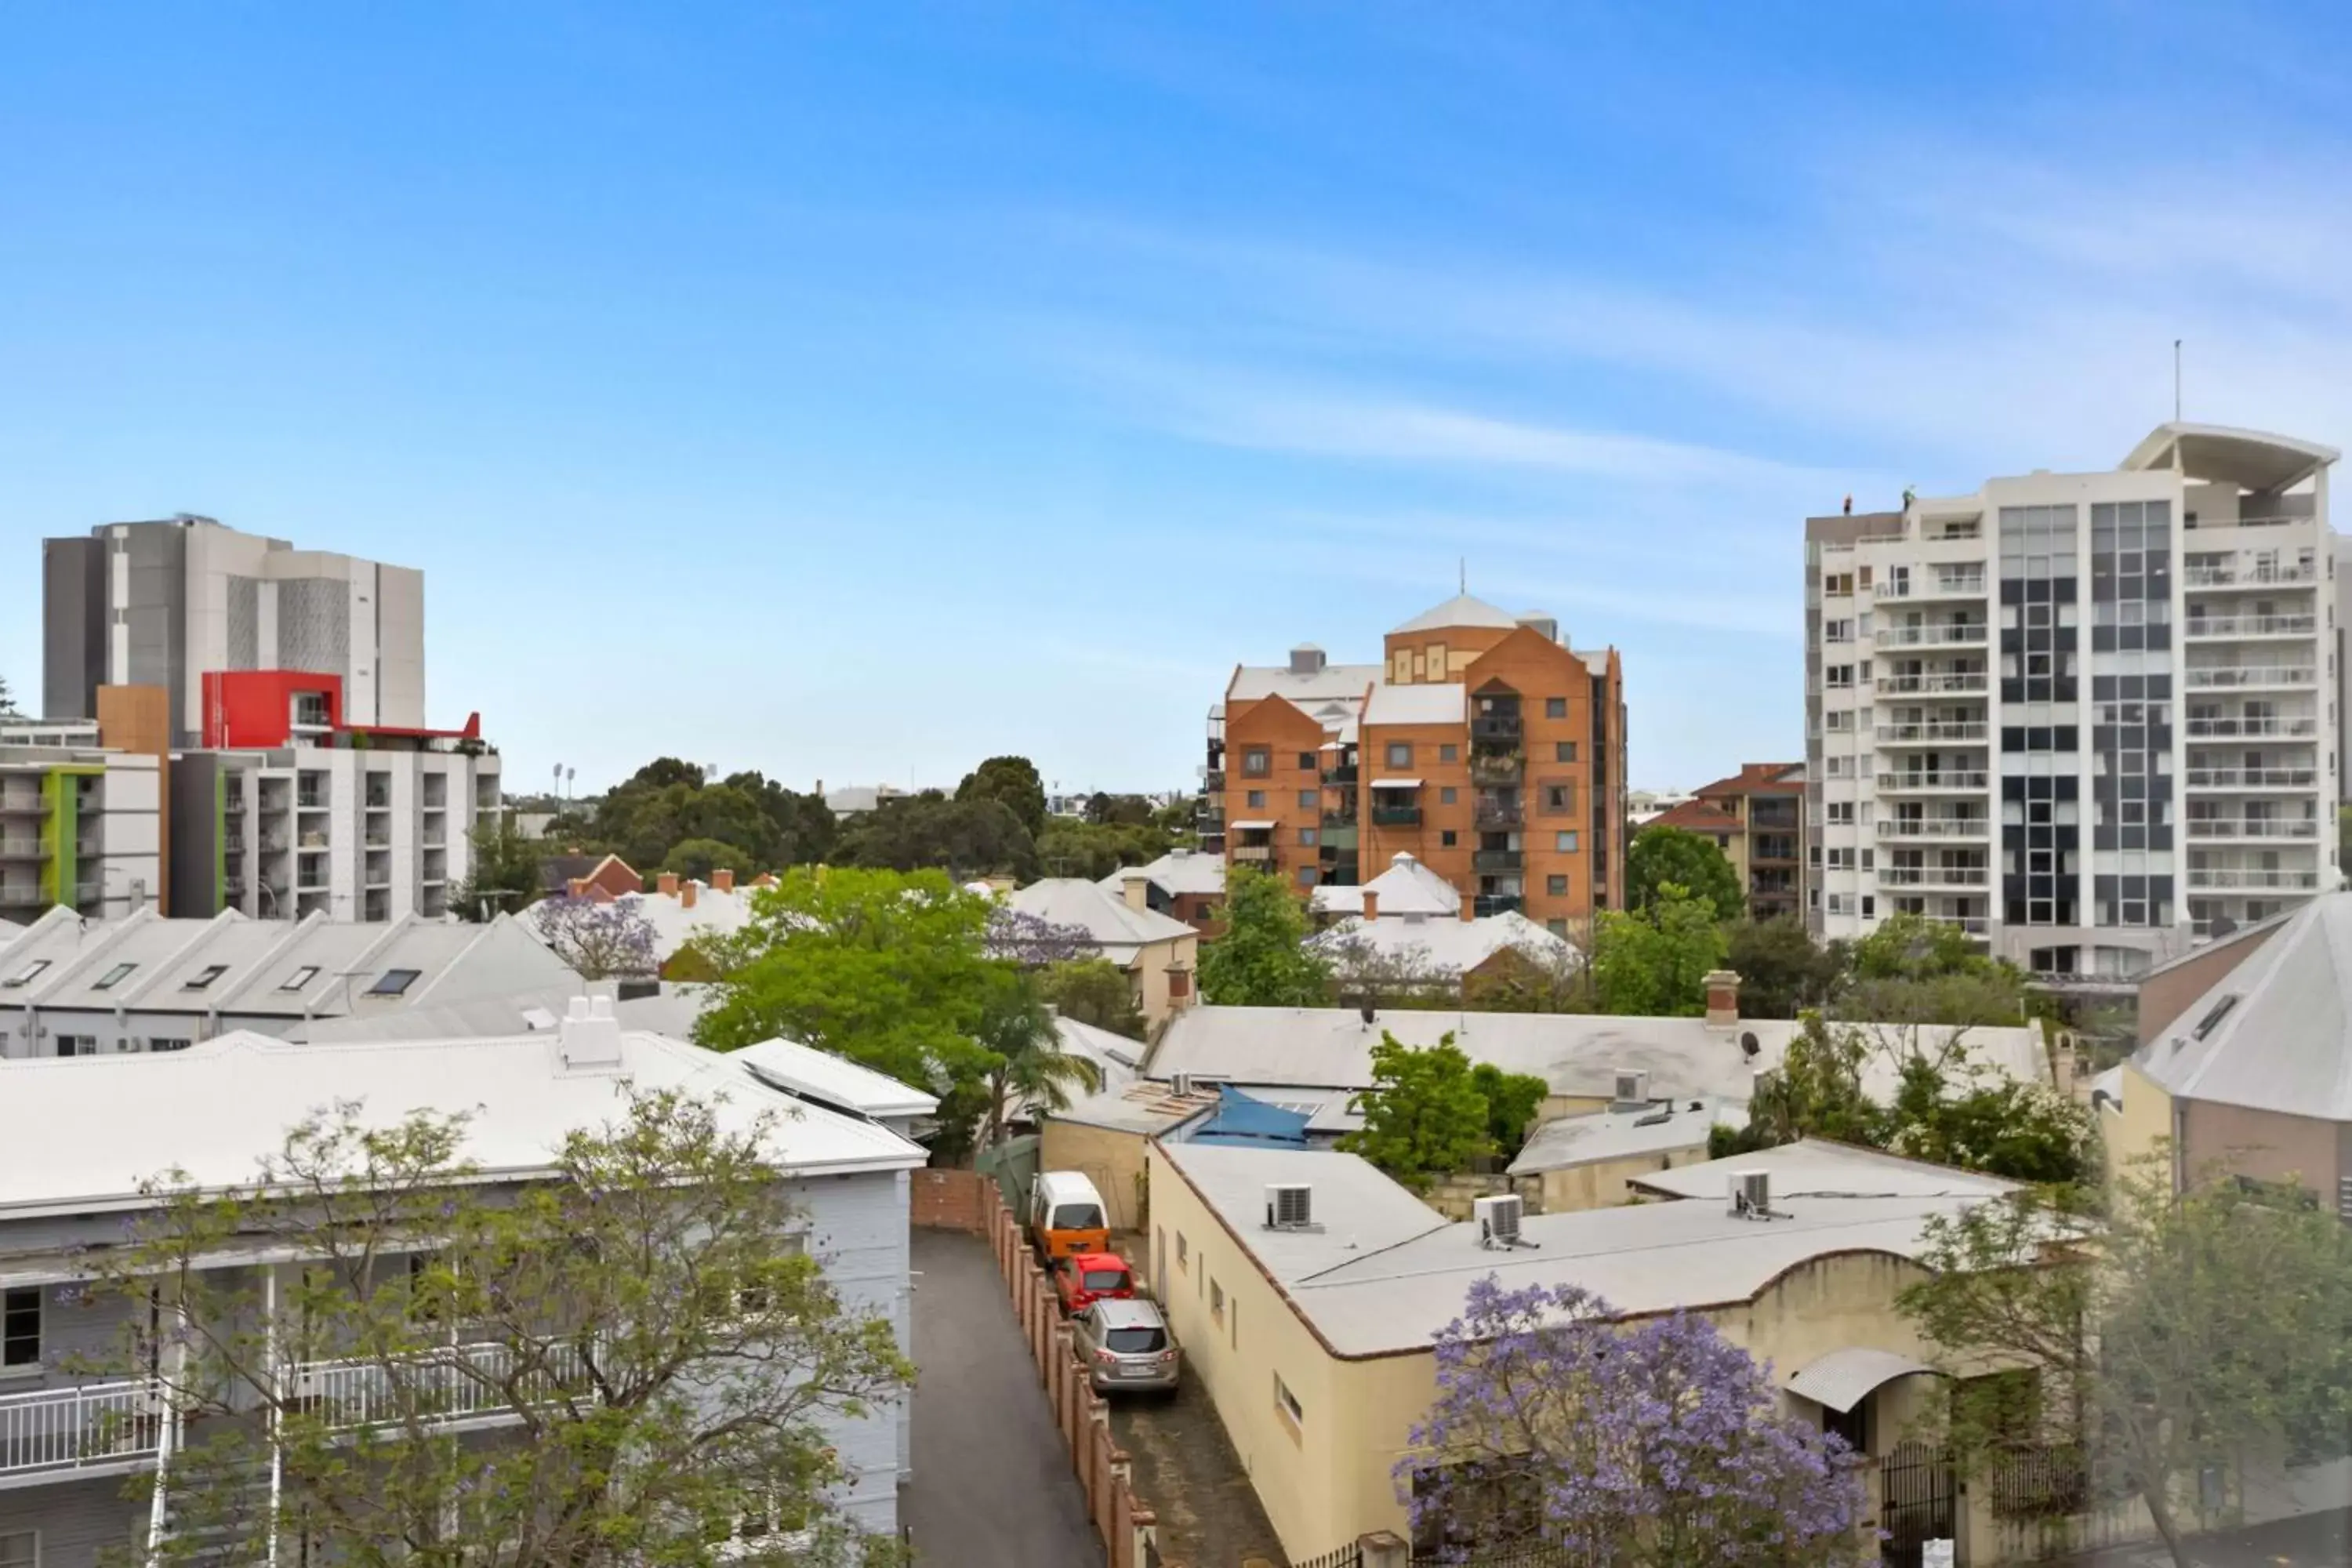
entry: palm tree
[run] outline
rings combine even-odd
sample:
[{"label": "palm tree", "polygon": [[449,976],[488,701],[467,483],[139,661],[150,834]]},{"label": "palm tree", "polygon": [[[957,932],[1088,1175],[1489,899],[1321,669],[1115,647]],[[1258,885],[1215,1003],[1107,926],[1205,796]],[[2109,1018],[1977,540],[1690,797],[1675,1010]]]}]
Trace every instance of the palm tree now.
[{"label": "palm tree", "polygon": [[1055,1020],[1038,996],[1030,976],[1017,973],[991,1004],[977,1033],[978,1043],[989,1055],[988,1146],[1000,1142],[1008,1110],[1016,1106],[1052,1110],[1067,1110],[1075,1087],[1090,1093],[1100,1087],[1100,1073],[1093,1060],[1064,1051]]}]

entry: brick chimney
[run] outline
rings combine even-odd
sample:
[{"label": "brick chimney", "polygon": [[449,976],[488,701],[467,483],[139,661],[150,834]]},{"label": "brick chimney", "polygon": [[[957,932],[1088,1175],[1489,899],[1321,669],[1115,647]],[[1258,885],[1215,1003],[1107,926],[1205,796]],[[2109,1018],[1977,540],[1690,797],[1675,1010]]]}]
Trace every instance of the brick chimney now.
[{"label": "brick chimney", "polygon": [[1704,976],[1706,1027],[1717,1029],[1735,1028],[1739,1023],[1738,996],[1741,977],[1734,971],[1716,969]]},{"label": "brick chimney", "polygon": [[575,898],[586,897],[590,884],[587,878],[572,878],[568,880],[568,891],[570,896]]},{"label": "brick chimney", "polygon": [[677,874],[665,871],[657,874],[656,880],[656,890],[660,896],[674,898],[678,897],[679,879]]},{"label": "brick chimney", "polygon": [[770,888],[777,885],[778,879],[772,873],[762,872],[753,881],[753,886],[760,888]]},{"label": "brick chimney", "polygon": [[1127,906],[1137,910],[1147,910],[1150,879],[1148,874],[1139,869],[1131,868],[1123,873],[1121,879],[1122,896]]},{"label": "brick chimney", "polygon": [[711,874],[710,886],[714,892],[733,892],[735,874],[730,868],[715,868]]},{"label": "brick chimney", "polygon": [[682,909],[690,910],[696,906],[698,892],[700,883],[691,879],[688,879],[681,883],[678,889],[678,899]]},{"label": "brick chimney", "polygon": [[1379,916],[1379,896],[1376,890],[1367,886],[1362,892],[1362,918],[1368,921],[1377,920]]}]

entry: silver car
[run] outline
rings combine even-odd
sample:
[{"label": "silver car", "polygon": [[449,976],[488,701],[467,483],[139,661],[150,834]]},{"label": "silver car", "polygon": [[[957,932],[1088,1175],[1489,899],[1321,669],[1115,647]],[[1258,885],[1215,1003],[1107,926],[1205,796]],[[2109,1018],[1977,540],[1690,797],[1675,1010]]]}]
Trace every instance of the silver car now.
[{"label": "silver car", "polygon": [[1106,1299],[1093,1302],[1073,1318],[1075,1348],[1088,1368],[1092,1386],[1100,1394],[1127,1389],[1173,1390],[1179,1382],[1179,1353],[1157,1304],[1146,1299]]}]

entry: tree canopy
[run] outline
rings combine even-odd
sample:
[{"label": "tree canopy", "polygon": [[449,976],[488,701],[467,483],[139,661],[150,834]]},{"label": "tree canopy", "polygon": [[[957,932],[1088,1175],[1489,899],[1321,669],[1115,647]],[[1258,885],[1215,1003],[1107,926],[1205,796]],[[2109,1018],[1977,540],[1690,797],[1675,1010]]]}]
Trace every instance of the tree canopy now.
[{"label": "tree canopy", "polygon": [[534,907],[531,915],[541,937],[552,951],[585,980],[654,975],[659,968],[656,934],[650,921],[630,902],[597,900],[564,893],[551,897]]},{"label": "tree canopy", "polygon": [[1437,1177],[1468,1170],[1473,1159],[1494,1149],[1489,1103],[1474,1079],[1470,1061],[1448,1032],[1435,1047],[1405,1047],[1387,1030],[1370,1054],[1374,1087],[1354,1097],[1364,1125],[1338,1141],[1340,1150],[1356,1153],[1414,1191],[1426,1191]]},{"label": "tree canopy", "polygon": [[467,921],[486,921],[500,913],[514,913],[539,898],[543,890],[541,844],[523,837],[502,815],[498,821],[482,823],[469,832],[470,861],[468,875],[453,900],[453,909]]},{"label": "tree canopy", "polygon": [[1049,964],[1038,973],[1037,981],[1042,1000],[1056,1007],[1063,1017],[1140,1041],[1147,1034],[1147,1021],[1134,995],[1134,987],[1128,974],[1109,961],[1099,956],[1067,960]]},{"label": "tree canopy", "polygon": [[1396,1472],[1401,1489],[1409,1490],[1415,1541],[1448,1560],[1474,1561],[1481,1552],[1528,1545],[1556,1547],[1570,1559],[1626,1568],[1684,1568],[1698,1563],[1744,1568],[1855,1568],[1879,1554],[1861,1538],[1866,1497],[1842,1438],[1780,1413],[1780,1394],[1755,1362],[1703,1319],[1678,1313],[1619,1323],[1608,1303],[1573,1284],[1507,1290],[1493,1273],[1471,1283],[1464,1311],[1436,1337],[1437,1394]]},{"label": "tree canopy", "polygon": [[1682,889],[1685,895],[1706,902],[1717,921],[1734,920],[1746,910],[1746,898],[1728,858],[1712,837],[1685,829],[1655,824],[1638,829],[1627,850],[1628,903],[1635,911],[1648,908],[1668,885]]},{"label": "tree canopy", "polygon": [[1783,916],[1765,921],[1739,920],[1726,926],[1726,966],[1741,975],[1740,1007],[1744,1016],[1772,1019],[1795,1019],[1803,1009],[1825,1006],[1844,979],[1846,948],[1842,942],[1826,947],[1815,942],[1798,917]]},{"label": "tree canopy", "polygon": [[[94,1251],[95,1294],[114,1299],[124,1337],[87,1371],[159,1380],[190,1436],[170,1468],[172,1531],[128,1561],[192,1567],[277,1540],[331,1543],[332,1560],[368,1568],[631,1568],[643,1563],[870,1564],[895,1560],[895,1544],[862,1536],[831,1495],[849,1477],[835,1450],[837,1420],[867,1416],[903,1394],[914,1370],[898,1349],[888,1310],[845,1307],[810,1249],[807,1219],[764,1152],[772,1122],[730,1131],[705,1104],[624,1087],[614,1121],[565,1138],[550,1180],[501,1190],[460,1159],[466,1120],[418,1111],[392,1125],[369,1124],[350,1106],[301,1123],[244,1188],[199,1194],[176,1172],[150,1185],[163,1202],[121,1245]],[[216,1267],[227,1251],[304,1260],[266,1294],[254,1269]],[[488,1437],[448,1424],[452,1401],[505,1424]],[[287,1358],[331,1356],[331,1375],[287,1376]]]},{"label": "tree canopy", "polygon": [[1325,960],[1304,945],[1310,928],[1306,905],[1278,877],[1237,864],[1227,870],[1223,934],[1202,943],[1198,974],[1205,1001],[1223,1005],[1322,1006],[1330,1001],[1330,974]]},{"label": "tree canopy", "polygon": [[1659,886],[1642,910],[1599,911],[1589,970],[1597,1010],[1607,1014],[1657,1016],[1696,1015],[1705,1009],[1705,974],[1722,966],[1727,945],[1712,904],[1669,881]]},{"label": "tree canopy", "polygon": [[1024,880],[1034,879],[1039,866],[1033,837],[1008,805],[996,799],[982,797],[951,800],[934,791],[894,799],[849,819],[835,837],[834,864],[904,871],[937,867],[959,882],[1001,873]]},{"label": "tree canopy", "polygon": [[832,849],[835,819],[819,795],[798,794],[752,770],[713,782],[696,765],[667,756],[646,765],[604,795],[591,819],[584,841],[612,850],[639,870],[670,869],[706,878],[710,868],[724,867],[745,874],[821,859]]},{"label": "tree canopy", "polygon": [[1026,757],[1005,755],[987,758],[961,780],[954,796],[959,802],[994,801],[1005,805],[1034,841],[1046,826],[1046,800],[1043,781],[1034,764]]}]

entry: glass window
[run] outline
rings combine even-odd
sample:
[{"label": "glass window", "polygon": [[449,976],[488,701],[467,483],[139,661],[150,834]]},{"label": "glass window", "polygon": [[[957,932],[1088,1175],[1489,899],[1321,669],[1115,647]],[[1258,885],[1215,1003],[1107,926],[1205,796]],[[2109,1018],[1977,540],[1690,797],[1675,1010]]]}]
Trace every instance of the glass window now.
[{"label": "glass window", "polygon": [[1555,743],[1555,758],[1557,762],[1571,763],[1577,762],[1578,747],[1576,742],[1559,742]]},{"label": "glass window", "polygon": [[204,990],[226,973],[228,966],[224,964],[215,964],[207,966],[190,977],[184,984],[184,989],[193,991]]},{"label": "glass window", "polygon": [[1297,803],[1299,807],[1313,810],[1319,805],[1319,793],[1312,788],[1297,791]]},{"label": "glass window", "polygon": [[38,1364],[41,1352],[42,1309],[39,1287],[19,1287],[0,1292],[0,1367],[26,1367]]},{"label": "glass window", "polygon": [[1106,1331],[1104,1342],[1107,1349],[1116,1354],[1147,1354],[1160,1351],[1165,1345],[1164,1331],[1158,1327],[1116,1327]]},{"label": "glass window", "polygon": [[1318,829],[1313,827],[1305,827],[1298,830],[1298,843],[1304,847],[1315,847],[1318,842]]},{"label": "glass window", "polygon": [[1391,742],[1386,743],[1384,750],[1385,765],[1391,767],[1408,767],[1412,765],[1412,751],[1411,743],[1403,742]]},{"label": "glass window", "polygon": [[101,991],[111,989],[131,974],[139,966],[134,963],[124,963],[112,965],[94,984],[93,989]]},{"label": "glass window", "polygon": [[1254,775],[1265,775],[1271,772],[1271,754],[1269,747],[1253,746],[1244,749],[1243,773]]},{"label": "glass window", "polygon": [[1567,717],[1567,701],[1566,697],[1547,697],[1545,708],[1546,717],[1549,719],[1559,719]]},{"label": "glass window", "polygon": [[1441,763],[1455,763],[1458,759],[1458,745],[1452,743],[1441,743],[1439,747],[1439,759]]},{"label": "glass window", "polygon": [[1561,874],[1548,875],[1546,881],[1546,891],[1549,896],[1565,896],[1568,891],[1568,878]]},{"label": "glass window", "polygon": [[364,994],[373,996],[398,996],[404,994],[421,975],[421,971],[415,969],[389,969]]},{"label": "glass window", "polygon": [[0,1568],[37,1568],[39,1535],[37,1531],[0,1531]]},{"label": "glass window", "polygon": [[9,977],[5,984],[7,988],[18,988],[28,984],[50,966],[53,961],[43,959],[34,962],[22,971]]},{"label": "glass window", "polygon": [[1251,809],[1261,809],[1265,806],[1266,792],[1260,790],[1252,790],[1245,793],[1246,806]]},{"label": "glass window", "polygon": [[321,973],[319,964],[299,966],[278,989],[282,992],[296,992],[304,989]]},{"label": "glass window", "polygon": [[1455,786],[1442,786],[1440,792],[1440,803],[1444,805],[1452,805],[1456,804],[1457,797]]},{"label": "glass window", "polygon": [[1555,836],[1555,850],[1565,853],[1575,853],[1578,848],[1578,833],[1574,830],[1559,830]]},{"label": "glass window", "polygon": [[1457,835],[1456,830],[1441,830],[1441,847],[1450,847],[1457,846]]},{"label": "glass window", "polygon": [[1303,1408],[1277,1373],[1274,1376],[1274,1385],[1276,1403],[1281,1413],[1294,1424],[1303,1425]]},{"label": "glass window", "polygon": [[1297,752],[1299,770],[1312,772],[1317,771],[1318,766],[1317,755],[1313,752]]}]

